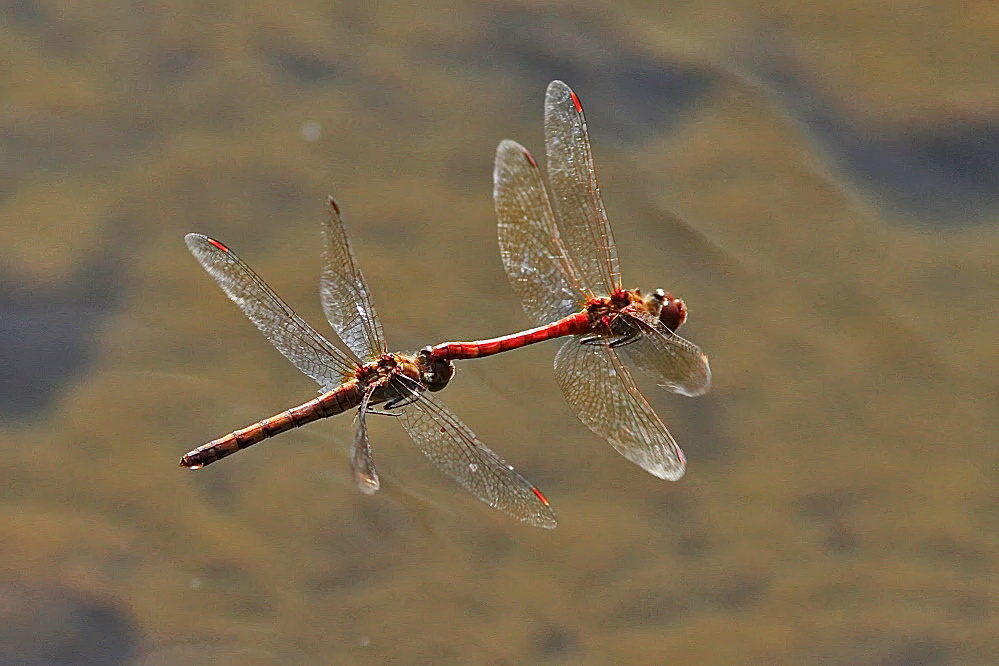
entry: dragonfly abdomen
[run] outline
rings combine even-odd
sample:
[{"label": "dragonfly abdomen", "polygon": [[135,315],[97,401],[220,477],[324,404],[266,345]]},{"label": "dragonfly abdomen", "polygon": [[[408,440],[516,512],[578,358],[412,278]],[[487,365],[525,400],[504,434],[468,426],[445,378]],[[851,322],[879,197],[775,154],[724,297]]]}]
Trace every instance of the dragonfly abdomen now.
[{"label": "dragonfly abdomen", "polygon": [[362,395],[358,382],[352,380],[308,402],[285,411],[207,443],[185,454],[180,461],[181,466],[193,469],[198,469],[271,437],[318,420],[342,413],[360,404]]},{"label": "dragonfly abdomen", "polygon": [[545,326],[502,337],[471,342],[450,342],[442,343],[432,348],[431,355],[438,359],[454,360],[484,357],[560,337],[587,333],[591,331],[592,326],[588,312],[578,312]]}]

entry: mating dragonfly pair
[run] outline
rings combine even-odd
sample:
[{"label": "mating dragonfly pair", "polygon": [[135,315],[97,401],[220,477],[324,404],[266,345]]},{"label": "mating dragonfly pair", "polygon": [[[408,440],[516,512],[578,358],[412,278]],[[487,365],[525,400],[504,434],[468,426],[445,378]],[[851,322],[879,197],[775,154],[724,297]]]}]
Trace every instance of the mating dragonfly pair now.
[{"label": "mating dragonfly pair", "polygon": [[630,460],[657,477],[676,481],[684,474],[685,455],[636,385],[628,365],[639,367],[664,388],[692,397],[708,391],[711,375],[707,355],[675,332],[687,317],[684,302],[659,288],[648,295],[622,288],[616,248],[597,184],[586,124],[578,97],[566,84],[554,80],[547,89],[544,121],[550,191],[546,188],[534,159],[522,145],[505,139],[497,149],[494,174],[494,195],[502,260],[511,283],[537,328],[489,340],[441,343],[411,354],[389,352],[366,282],[356,262],[335,200],[329,199],[329,215],[324,226],[324,266],[319,289],[324,313],[346,349],[336,346],[306,323],[248,266],[221,242],[195,233],[186,236],[187,245],[205,269],[282,354],[323,388],[320,397],[196,448],[181,458],[181,465],[195,470],[281,432],[357,408],[357,424],[350,455],[353,475],[360,490],[373,494],[380,485],[366,429],[368,413],[393,413],[422,452],[441,469],[483,502],[531,525],[552,529],[557,522],[547,497],[478,439],[470,429],[429,393],[443,389],[454,374],[453,361],[483,357],[559,337],[568,337],[555,357],[555,376],[565,397],[583,423]]}]

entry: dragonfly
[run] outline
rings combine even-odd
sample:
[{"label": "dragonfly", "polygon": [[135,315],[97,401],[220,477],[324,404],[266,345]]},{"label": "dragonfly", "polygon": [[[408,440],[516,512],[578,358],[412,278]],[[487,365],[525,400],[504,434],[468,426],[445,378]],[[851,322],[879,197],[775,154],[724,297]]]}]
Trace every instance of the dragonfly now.
[{"label": "dragonfly", "polygon": [[538,327],[493,339],[470,342],[446,342],[420,351],[429,362],[479,358],[560,337],[573,336],[562,345],[554,360],[554,374],[565,398],[584,424],[611,444],[620,454],[657,477],[675,481],[684,475],[686,462],[683,452],[638,387],[629,366],[638,367],[665,388],[686,396],[698,396],[710,389],[711,373],[708,358],[697,346],[675,333],[688,317],[685,301],[659,288],[647,294],[623,288],[616,247],[597,182],[587,126],[579,99],[567,84],[556,80],[547,87],[544,124],[550,190],[545,187],[537,162],[523,145],[507,139],[499,144],[495,158],[494,196],[502,264],[528,316]]},{"label": "dragonfly", "polygon": [[[356,485],[368,495],[380,489],[380,482],[367,432],[366,417],[369,413],[394,415],[423,454],[439,468],[481,501],[530,525],[546,528],[556,527],[555,515],[545,495],[478,439],[449,409],[428,394],[443,389],[454,375],[454,367],[449,361],[402,353],[389,353],[380,321],[349,242],[338,205],[331,196],[323,233],[324,266],[320,283],[321,307],[344,348],[333,344],[302,319],[256,273],[222,242],[200,234],[188,234],[185,238],[188,248],[213,279],[265,336],[294,366],[321,385],[321,396],[203,445],[183,455],[179,465],[196,470],[280,433],[357,408],[356,427],[350,451],[351,468]],[[394,411],[376,411],[377,404]]]}]

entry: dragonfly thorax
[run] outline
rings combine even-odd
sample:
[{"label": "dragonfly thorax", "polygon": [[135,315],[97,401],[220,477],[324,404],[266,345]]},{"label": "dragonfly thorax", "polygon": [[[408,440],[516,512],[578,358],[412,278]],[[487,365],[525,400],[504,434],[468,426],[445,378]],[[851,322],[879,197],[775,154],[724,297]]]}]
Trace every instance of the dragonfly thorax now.
[{"label": "dragonfly thorax", "polygon": [[401,374],[421,382],[421,373],[418,363],[411,358],[404,355],[388,353],[380,356],[369,362],[357,367],[353,376],[364,388],[387,378],[394,374]]},{"label": "dragonfly thorax", "polygon": [[600,322],[609,327],[614,334],[621,335],[628,334],[622,331],[632,325],[626,316],[622,322],[620,315],[638,314],[647,315],[659,320],[661,324],[671,332],[683,324],[687,316],[687,309],[683,300],[662,289],[655,289],[648,296],[644,296],[640,290],[617,289],[611,296],[591,299],[587,307],[589,316],[592,322]]}]

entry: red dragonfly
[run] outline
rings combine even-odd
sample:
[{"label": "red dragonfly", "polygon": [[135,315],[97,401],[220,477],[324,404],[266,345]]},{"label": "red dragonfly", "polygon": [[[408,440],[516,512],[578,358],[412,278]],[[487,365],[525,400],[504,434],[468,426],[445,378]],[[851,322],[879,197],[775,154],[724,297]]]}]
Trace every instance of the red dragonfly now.
[{"label": "red dragonfly", "polygon": [[485,445],[447,408],[427,394],[445,388],[455,370],[449,361],[387,351],[381,324],[373,306],[366,282],[356,262],[335,200],[329,199],[330,212],[324,227],[324,267],[319,288],[324,313],[346,349],[338,348],[299,317],[254,271],[221,242],[199,234],[186,235],[187,246],[209,274],[267,338],[291,363],[322,386],[322,396],[229,434],[186,453],[179,464],[195,470],[270,437],[317,420],[358,408],[357,426],[351,449],[352,472],[359,489],[373,494],[380,486],[366,430],[366,414],[377,412],[371,407],[383,403],[397,418],[421,451],[436,465],[483,502],[529,524],[550,529],[557,523],[546,496]]},{"label": "red dragonfly", "polygon": [[586,124],[579,98],[564,82],[554,80],[547,88],[544,120],[550,196],[533,156],[519,143],[505,139],[497,149],[494,174],[494,194],[502,262],[526,312],[539,328],[488,340],[443,343],[420,352],[431,362],[482,357],[562,336],[574,336],[562,345],[555,359],[555,375],[564,395],[585,426],[608,440],[619,453],[655,476],[671,480],[679,479],[685,471],[685,458],[679,446],[636,385],[625,360],[649,374],[660,385],[688,397],[706,393],[712,376],[706,354],[675,332],[687,317],[685,302],[658,288],[645,297],[639,290],[623,290],[615,243],[598,187]]}]

